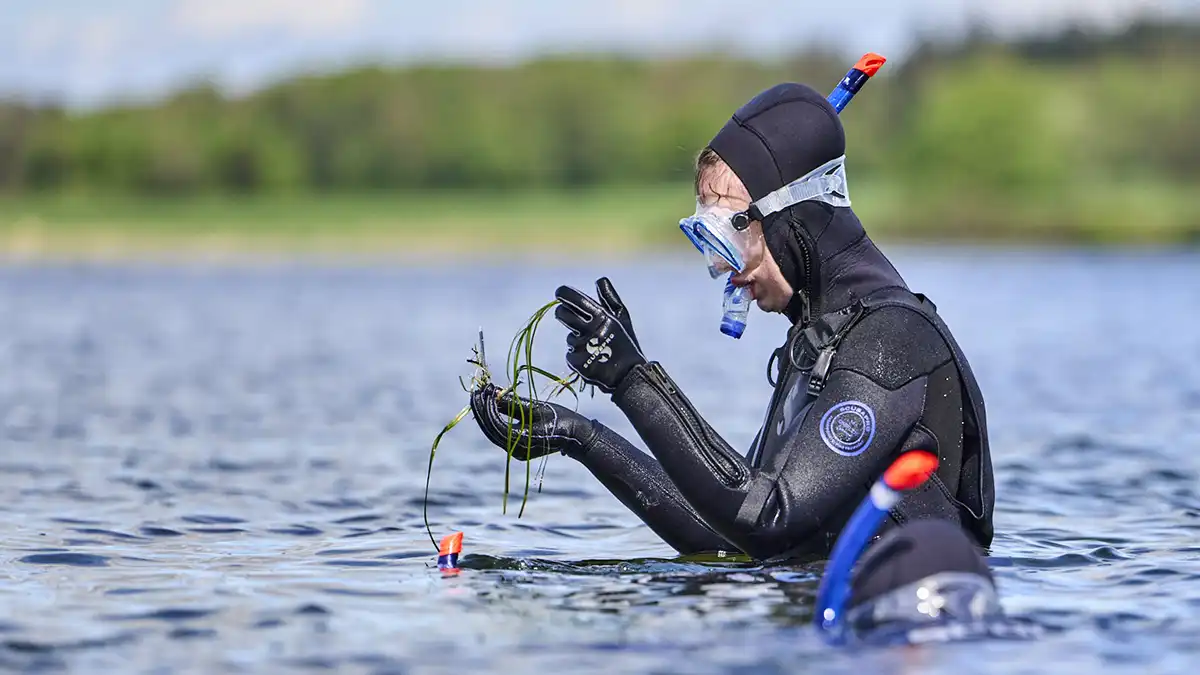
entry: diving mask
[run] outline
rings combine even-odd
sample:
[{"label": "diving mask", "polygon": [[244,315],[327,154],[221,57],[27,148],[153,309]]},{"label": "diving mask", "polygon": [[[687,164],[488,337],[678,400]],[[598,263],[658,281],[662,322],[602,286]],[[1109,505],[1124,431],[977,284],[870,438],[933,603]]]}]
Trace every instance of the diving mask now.
[{"label": "diving mask", "polygon": [[979,574],[947,571],[934,574],[886,593],[850,609],[846,614],[847,642],[883,646],[991,639],[1014,640],[1032,640],[1040,637],[1046,632],[1041,626],[1029,620],[1005,615],[993,582]]},{"label": "diving mask", "polygon": [[959,572],[940,572],[893,590],[848,610],[846,614],[846,623],[852,632],[859,635],[891,628],[908,629],[917,626],[948,622],[966,623],[998,618],[1004,614],[992,581],[978,574]]},{"label": "diving mask", "polygon": [[[732,275],[744,271],[752,240],[749,225],[754,220],[759,220],[803,201],[818,200],[834,206],[850,207],[843,155],[821,166],[802,177],[752,203],[749,209],[740,211],[699,202],[693,215],[680,220],[679,224],[682,231],[707,260],[710,277],[715,279],[727,272]],[[722,332],[736,338],[740,337],[744,327],[749,291],[744,287],[734,287],[730,280],[726,285],[725,299],[726,313],[722,320]]]},{"label": "diving mask", "polygon": [[707,259],[710,276],[715,279],[725,272],[738,272],[743,271],[750,240],[749,223],[745,213],[722,207],[701,204],[697,201],[697,210],[692,216],[682,219],[679,224],[681,229],[693,244]]},{"label": "diving mask", "polygon": [[696,213],[679,221],[680,228],[693,244],[707,259],[710,276],[716,278],[725,272],[740,272],[744,269],[750,241],[749,224],[755,220],[759,220],[804,201],[815,200],[824,202],[836,207],[850,207],[845,170],[845,156],[841,156],[815,169],[804,176],[757,200],[744,212],[697,202]]}]

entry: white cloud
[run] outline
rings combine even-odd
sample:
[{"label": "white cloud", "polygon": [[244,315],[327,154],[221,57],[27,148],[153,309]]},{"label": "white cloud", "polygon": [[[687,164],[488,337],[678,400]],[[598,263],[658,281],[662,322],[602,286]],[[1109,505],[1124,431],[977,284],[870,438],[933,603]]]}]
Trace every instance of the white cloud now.
[{"label": "white cloud", "polygon": [[79,31],[76,37],[81,55],[88,62],[106,61],[115,56],[118,49],[127,33],[127,27],[124,21],[110,17],[98,17],[84,21],[79,27]]},{"label": "white cloud", "polygon": [[33,17],[24,25],[19,36],[19,52],[26,56],[34,58],[51,52],[61,46],[68,38],[65,22],[61,15],[40,14]]},{"label": "white cloud", "polygon": [[664,26],[670,26],[672,22],[678,21],[683,13],[687,11],[686,4],[671,0],[614,0],[609,10],[616,21],[617,27],[640,32],[660,31]]},{"label": "white cloud", "polygon": [[1010,34],[1059,27],[1070,22],[1102,28],[1113,28],[1132,18],[1151,13],[1165,11],[1168,4],[1160,0],[1005,0],[1001,2],[980,3],[969,0],[921,0],[931,17],[952,18],[961,21],[981,21],[1002,34]]},{"label": "white cloud", "polygon": [[813,44],[816,40],[846,49],[879,51],[898,61],[919,37],[952,37],[978,21],[1002,35],[1054,29],[1069,21],[1111,27],[1140,12],[1196,13],[1200,0],[901,0],[818,3],[772,0],[605,0],[583,4],[569,0],[106,0],[43,0],[22,3],[0,0],[14,6],[0,12],[0,96],[10,91],[50,95],[58,92],[69,101],[86,101],[129,92],[162,93],[197,73],[248,88],[289,71],[376,58],[397,61],[435,57],[502,62],[545,51],[631,50],[654,53],[696,48],[769,54]]},{"label": "white cloud", "polygon": [[185,32],[209,38],[222,38],[262,28],[280,28],[297,35],[311,36],[343,32],[361,26],[372,14],[369,0],[182,0],[175,6],[174,23]]}]

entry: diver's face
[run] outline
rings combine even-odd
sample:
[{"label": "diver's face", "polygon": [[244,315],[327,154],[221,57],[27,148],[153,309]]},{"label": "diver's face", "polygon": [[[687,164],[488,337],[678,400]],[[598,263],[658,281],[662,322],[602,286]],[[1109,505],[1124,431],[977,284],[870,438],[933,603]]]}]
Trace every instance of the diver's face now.
[{"label": "diver's face", "polygon": [[[733,284],[740,287],[748,287],[759,308],[766,312],[783,312],[794,293],[766,246],[760,221],[753,221],[749,228],[750,237],[747,249],[743,252],[745,268],[732,278]],[[740,179],[723,161],[707,169],[699,182],[697,199],[703,204],[727,208],[736,211],[744,211],[752,205],[750,195]],[[720,272],[730,272],[733,268],[726,268]]]}]

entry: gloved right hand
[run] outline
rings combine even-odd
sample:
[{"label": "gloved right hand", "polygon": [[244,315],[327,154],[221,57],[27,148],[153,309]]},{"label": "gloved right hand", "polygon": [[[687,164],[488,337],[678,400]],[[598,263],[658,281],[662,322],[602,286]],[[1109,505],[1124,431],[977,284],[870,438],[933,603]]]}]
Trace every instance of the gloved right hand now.
[{"label": "gloved right hand", "polygon": [[560,304],[555,310],[555,318],[571,332],[566,339],[568,347],[566,358],[568,365],[586,382],[611,395],[632,369],[646,362],[632,328],[628,310],[621,301],[610,281],[602,277],[596,281],[598,301],[573,288],[561,285],[554,293]]},{"label": "gloved right hand", "polygon": [[515,442],[512,456],[522,462],[556,452],[577,458],[585,451],[596,433],[590,420],[565,407],[549,402],[531,401],[506,390],[502,395],[496,385],[488,384],[471,394],[470,405],[474,418],[486,438],[499,448],[506,450]]}]

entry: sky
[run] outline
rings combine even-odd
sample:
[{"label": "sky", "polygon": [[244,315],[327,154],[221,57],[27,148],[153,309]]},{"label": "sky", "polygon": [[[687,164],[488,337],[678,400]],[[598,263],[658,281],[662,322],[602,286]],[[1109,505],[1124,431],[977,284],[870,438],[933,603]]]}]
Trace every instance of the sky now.
[{"label": "sky", "polygon": [[766,56],[819,44],[855,55],[871,50],[899,60],[922,35],[955,36],[971,23],[984,23],[1001,35],[1050,30],[1072,22],[1101,28],[1116,27],[1136,16],[1200,11],[1200,0],[873,0],[828,2],[816,0],[449,0],[0,0],[0,97],[62,102],[75,107],[91,107],[119,100],[152,100],[202,79],[232,93],[244,93],[300,71],[327,72],[365,63],[397,64],[419,60],[458,60],[506,64],[545,53],[604,51],[662,54],[716,50]]}]

